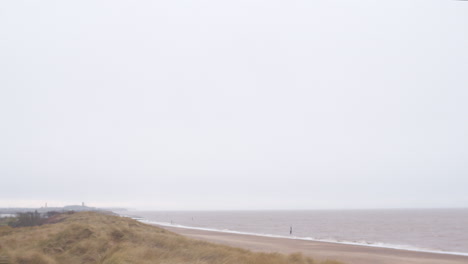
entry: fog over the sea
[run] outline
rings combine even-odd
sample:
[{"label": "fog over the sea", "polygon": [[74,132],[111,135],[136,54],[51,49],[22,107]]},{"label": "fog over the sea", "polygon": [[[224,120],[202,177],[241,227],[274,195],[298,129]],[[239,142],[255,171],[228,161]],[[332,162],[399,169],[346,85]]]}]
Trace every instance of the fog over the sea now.
[{"label": "fog over the sea", "polygon": [[355,0],[252,0],[220,1],[214,0],[144,1],[22,1],[10,0],[0,2],[0,207],[77,204],[83,201],[91,206],[124,206],[146,209],[287,209],[431,207],[467,207],[468,199],[468,2],[444,0],[397,0],[391,1]]}]

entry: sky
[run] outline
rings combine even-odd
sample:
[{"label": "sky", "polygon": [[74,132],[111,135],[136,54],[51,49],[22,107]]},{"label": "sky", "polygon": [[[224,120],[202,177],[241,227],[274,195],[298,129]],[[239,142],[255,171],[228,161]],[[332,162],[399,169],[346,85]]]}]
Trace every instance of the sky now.
[{"label": "sky", "polygon": [[247,0],[225,1],[211,0],[143,1],[21,1],[11,0],[0,2],[0,207],[35,207],[85,203],[91,206],[116,206],[140,209],[165,210],[355,209],[364,208],[442,208],[465,207],[468,203],[468,2],[445,0],[396,0],[392,1],[356,0]]}]

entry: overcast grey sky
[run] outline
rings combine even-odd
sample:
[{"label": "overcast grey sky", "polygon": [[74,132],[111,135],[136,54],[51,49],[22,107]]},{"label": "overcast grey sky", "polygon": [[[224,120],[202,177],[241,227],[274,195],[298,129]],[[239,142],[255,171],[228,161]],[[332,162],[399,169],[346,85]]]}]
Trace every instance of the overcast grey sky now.
[{"label": "overcast grey sky", "polygon": [[84,202],[96,206],[125,206],[150,209],[315,209],[332,208],[447,207],[467,207],[468,198],[468,2],[444,0],[343,1],[333,0],[244,0],[228,1],[208,0],[150,1],[11,1],[0,2],[0,206],[40,206],[47,201],[50,206]]}]

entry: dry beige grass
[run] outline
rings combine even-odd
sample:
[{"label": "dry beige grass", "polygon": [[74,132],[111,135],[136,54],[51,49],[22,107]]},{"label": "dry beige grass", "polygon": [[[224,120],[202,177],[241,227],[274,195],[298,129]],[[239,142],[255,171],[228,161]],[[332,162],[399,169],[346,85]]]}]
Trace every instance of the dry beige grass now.
[{"label": "dry beige grass", "polygon": [[[0,227],[0,260],[13,264],[59,264],[63,263],[72,264],[90,263],[117,264],[131,263],[140,264],[186,264],[190,263],[199,264],[283,264],[287,263],[300,264],[312,264],[316,262],[297,253],[289,255],[266,253],[256,253],[246,250],[189,239],[157,227],[144,224],[131,219],[95,213],[77,213],[70,215],[60,215],[55,219],[58,223],[34,227],[24,227],[20,228]],[[334,261],[326,261],[321,264],[338,264]]]}]

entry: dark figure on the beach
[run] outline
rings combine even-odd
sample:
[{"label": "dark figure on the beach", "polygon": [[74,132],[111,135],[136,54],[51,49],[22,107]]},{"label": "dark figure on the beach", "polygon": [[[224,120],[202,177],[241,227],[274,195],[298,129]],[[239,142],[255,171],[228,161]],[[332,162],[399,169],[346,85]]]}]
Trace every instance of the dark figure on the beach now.
[{"label": "dark figure on the beach", "polygon": [[292,235],[292,226],[290,226],[290,235]]}]

